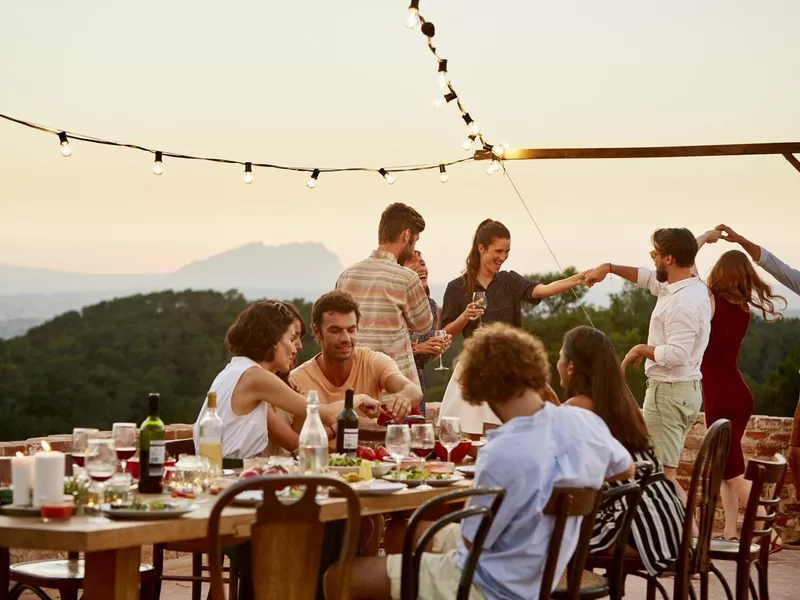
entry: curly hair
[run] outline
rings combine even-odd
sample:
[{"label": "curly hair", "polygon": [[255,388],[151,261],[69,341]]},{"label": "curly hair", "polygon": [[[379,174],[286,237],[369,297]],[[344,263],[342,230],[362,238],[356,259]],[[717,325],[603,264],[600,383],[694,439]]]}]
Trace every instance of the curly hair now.
[{"label": "curly hair", "polygon": [[321,332],[323,315],[328,312],[347,314],[354,312],[356,316],[356,322],[359,323],[361,315],[358,303],[349,293],[338,290],[334,290],[323,295],[316,300],[312,308],[312,323],[318,332]]},{"label": "curly hair", "polygon": [[225,341],[226,346],[234,356],[244,356],[256,362],[268,362],[273,360],[275,347],[289,327],[293,326],[296,317],[291,310],[279,302],[269,301],[259,301],[247,307],[237,318],[227,331]]},{"label": "curly hair", "polygon": [[491,408],[518,397],[527,390],[540,390],[550,382],[550,367],[547,354],[541,340],[524,331],[502,323],[494,323],[480,328],[466,341],[460,357],[462,368],[460,379],[463,397],[470,405],[479,405],[486,401]]}]

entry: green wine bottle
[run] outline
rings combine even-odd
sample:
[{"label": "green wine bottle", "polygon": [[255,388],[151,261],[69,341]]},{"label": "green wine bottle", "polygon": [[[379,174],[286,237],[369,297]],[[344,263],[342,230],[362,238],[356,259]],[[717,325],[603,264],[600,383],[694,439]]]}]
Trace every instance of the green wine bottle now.
[{"label": "green wine bottle", "polygon": [[149,416],[142,424],[140,430],[140,444],[139,448],[140,466],[138,489],[140,493],[158,494],[162,492],[162,481],[166,456],[165,441],[166,436],[164,423],[159,417],[160,394],[155,393],[149,393]]}]

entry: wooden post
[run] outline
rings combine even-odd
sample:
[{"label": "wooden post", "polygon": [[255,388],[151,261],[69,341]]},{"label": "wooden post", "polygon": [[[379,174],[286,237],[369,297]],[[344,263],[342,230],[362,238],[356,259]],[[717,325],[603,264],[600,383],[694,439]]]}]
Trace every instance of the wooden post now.
[{"label": "wooden post", "polygon": [[799,172],[800,172],[800,160],[797,159],[793,154],[787,153],[788,154],[784,154],[784,158]]}]

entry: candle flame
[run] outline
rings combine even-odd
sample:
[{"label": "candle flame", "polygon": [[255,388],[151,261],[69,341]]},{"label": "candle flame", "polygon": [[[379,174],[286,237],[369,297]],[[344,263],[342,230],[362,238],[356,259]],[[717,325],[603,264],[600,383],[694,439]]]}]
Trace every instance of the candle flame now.
[{"label": "candle flame", "polygon": [[43,449],[47,452],[51,451],[51,447],[49,443],[45,440],[42,440],[41,444]]},{"label": "candle flame", "polygon": [[24,455],[21,451],[17,451],[16,454],[17,457],[24,457]]}]

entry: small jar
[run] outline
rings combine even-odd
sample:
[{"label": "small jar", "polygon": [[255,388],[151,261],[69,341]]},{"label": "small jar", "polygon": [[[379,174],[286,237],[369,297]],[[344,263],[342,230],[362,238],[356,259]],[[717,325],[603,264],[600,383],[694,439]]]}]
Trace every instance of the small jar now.
[{"label": "small jar", "polygon": [[74,513],[75,506],[73,496],[68,495],[55,498],[41,498],[41,516],[43,521],[47,523],[52,522],[62,522],[70,520]]}]

